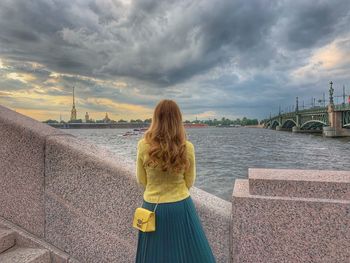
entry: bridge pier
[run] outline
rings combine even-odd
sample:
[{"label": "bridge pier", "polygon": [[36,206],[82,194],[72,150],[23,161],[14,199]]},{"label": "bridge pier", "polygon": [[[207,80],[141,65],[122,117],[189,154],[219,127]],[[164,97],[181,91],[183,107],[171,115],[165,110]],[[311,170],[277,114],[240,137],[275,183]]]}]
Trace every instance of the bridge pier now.
[{"label": "bridge pier", "polygon": [[329,106],[328,104],[328,113],[330,126],[324,127],[323,128],[323,136],[328,137],[350,137],[350,129],[343,128],[342,119],[342,111],[335,111],[334,109],[334,105],[330,104]]},{"label": "bridge pier", "polygon": [[323,130],[323,136],[326,137],[350,137],[350,129],[339,128],[333,127],[324,127]]},{"label": "bridge pier", "polygon": [[322,133],[322,130],[303,130],[299,127],[295,126],[292,128],[292,132],[295,133]]},{"label": "bridge pier", "polygon": [[295,126],[293,128],[292,126],[292,131],[293,133],[297,133],[302,132],[300,128],[301,127]]},{"label": "bridge pier", "polygon": [[276,131],[292,131],[292,129],[290,128],[283,128],[283,127],[279,125],[279,126],[276,127]]}]

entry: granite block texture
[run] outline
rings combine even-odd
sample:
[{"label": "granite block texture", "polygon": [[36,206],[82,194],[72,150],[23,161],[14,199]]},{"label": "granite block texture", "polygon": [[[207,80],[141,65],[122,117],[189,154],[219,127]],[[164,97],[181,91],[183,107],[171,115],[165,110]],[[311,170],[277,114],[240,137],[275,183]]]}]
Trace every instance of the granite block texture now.
[{"label": "granite block texture", "polygon": [[[81,219],[88,218],[92,223],[103,227],[108,233],[116,233],[128,244],[136,248],[136,231],[131,228],[134,210],[139,206],[142,201],[142,192],[135,180],[133,170],[128,169],[128,163],[117,156],[111,157],[108,152],[87,142],[73,138],[51,138],[47,140],[46,155],[46,195],[55,198],[60,206],[65,206],[67,211],[74,209],[81,212]],[[51,230],[49,226],[50,219],[55,216],[50,214],[53,210],[46,204],[46,215],[48,224],[47,231]],[[79,215],[74,215],[75,219],[79,219]],[[74,222],[79,225],[79,220]],[[67,216],[72,214],[67,212]],[[91,243],[87,239],[86,243]],[[80,234],[84,235],[84,231]]]},{"label": "granite block texture", "polygon": [[[307,189],[301,189],[302,194],[297,192],[295,188],[285,188],[285,190],[291,189],[291,192],[283,193],[279,196],[273,191],[275,195],[269,196],[272,186],[266,187],[268,191],[264,193],[260,188],[260,195],[252,195],[250,189],[250,175],[248,180],[236,179],[232,202],[232,262],[266,262],[270,263],[279,262],[330,262],[349,262],[350,256],[350,200],[340,199],[331,199],[311,197],[300,197],[305,195],[309,196]],[[307,181],[305,177],[301,175],[300,181]],[[297,169],[294,174],[301,173]],[[290,177],[286,177],[287,185]],[[302,184],[307,188],[309,184]],[[273,179],[269,181],[274,184]]]},{"label": "granite block texture", "polygon": [[52,245],[48,243],[44,240],[40,238],[11,222],[5,219],[0,217],[0,237],[1,235],[1,229],[5,229],[13,235],[14,243],[19,247],[25,248],[42,249],[49,251],[51,263],[67,263],[69,259],[73,259],[72,257],[63,251]]},{"label": "granite block texture", "polygon": [[16,246],[0,254],[0,262],[3,263],[50,263],[50,255],[48,251],[46,250],[40,249],[24,248]]},{"label": "granite block texture", "polygon": [[52,136],[58,134],[62,134],[62,132],[44,124],[10,110],[4,107],[0,106],[0,197],[0,215],[32,232],[39,236],[44,237],[44,202],[43,198],[44,184],[44,152],[45,140],[48,136]]},{"label": "granite block texture", "polygon": [[9,229],[3,228],[0,227],[0,253],[1,253],[6,250],[10,248],[15,245],[15,236],[14,232]]},{"label": "granite block texture", "polygon": [[350,200],[350,171],[318,170],[278,169],[249,168],[249,193],[253,195],[280,196],[314,198],[337,199]]},{"label": "granite block texture", "polygon": [[194,187],[190,189],[191,196],[195,205],[198,214],[207,237],[210,244],[215,257],[218,263],[226,263],[230,262],[231,240],[232,233],[231,232],[231,216],[232,204],[229,202],[224,200],[198,188]]},{"label": "granite block texture", "polygon": [[47,199],[47,210],[48,214],[47,221],[47,240],[68,253],[81,262],[91,263],[98,262],[105,263],[122,262],[129,263],[134,262],[135,258],[134,246],[128,242],[128,239],[123,239],[123,235],[110,230],[109,226],[95,221],[91,218],[84,216],[81,211],[76,210],[68,205],[64,205],[61,200],[50,195]]}]

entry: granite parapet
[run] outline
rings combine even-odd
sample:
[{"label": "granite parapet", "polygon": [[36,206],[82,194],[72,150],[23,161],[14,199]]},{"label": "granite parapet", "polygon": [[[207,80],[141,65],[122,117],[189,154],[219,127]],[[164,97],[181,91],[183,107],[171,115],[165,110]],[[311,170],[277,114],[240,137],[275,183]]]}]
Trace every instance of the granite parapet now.
[{"label": "granite parapet", "polygon": [[44,202],[43,198],[44,186],[44,151],[46,138],[49,136],[62,135],[62,132],[30,118],[15,112],[5,107],[0,106],[0,194],[0,216],[1,216],[19,225],[31,232],[42,237],[44,236]]},{"label": "granite parapet", "polygon": [[249,193],[252,195],[279,196],[283,196],[307,198],[314,198],[337,199],[350,200],[350,171],[323,170],[277,169],[249,168]]},{"label": "granite parapet", "polygon": [[[232,262],[264,262],[268,263],[287,262],[299,263],[304,262],[348,262],[350,255],[350,233],[349,229],[350,223],[350,200],[344,195],[331,194],[334,184],[343,183],[345,192],[349,191],[347,171],[334,173],[332,178],[332,172],[312,170],[266,169],[251,169],[248,179],[236,179],[232,201]],[[317,185],[322,180],[328,187],[324,188],[327,193],[318,192]]]}]

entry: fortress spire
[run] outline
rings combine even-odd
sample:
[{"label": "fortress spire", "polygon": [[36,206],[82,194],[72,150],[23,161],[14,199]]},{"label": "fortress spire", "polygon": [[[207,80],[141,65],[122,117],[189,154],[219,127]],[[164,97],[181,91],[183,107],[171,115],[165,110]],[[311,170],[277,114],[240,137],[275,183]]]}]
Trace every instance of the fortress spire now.
[{"label": "fortress spire", "polygon": [[69,120],[73,121],[77,119],[77,114],[75,106],[75,96],[74,91],[75,87],[73,85],[73,103],[71,113],[71,119]]},{"label": "fortress spire", "polygon": [[73,106],[75,109],[75,96],[74,91],[75,87],[73,85]]}]

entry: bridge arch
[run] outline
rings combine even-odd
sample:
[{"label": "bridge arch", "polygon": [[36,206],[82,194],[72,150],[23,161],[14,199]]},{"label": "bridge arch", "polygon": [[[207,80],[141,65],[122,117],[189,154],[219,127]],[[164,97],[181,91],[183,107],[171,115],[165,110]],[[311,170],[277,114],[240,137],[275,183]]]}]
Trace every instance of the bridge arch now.
[{"label": "bridge arch", "polygon": [[296,121],[292,119],[288,119],[284,121],[282,125],[282,128],[291,128],[297,125]]},{"label": "bridge arch", "polygon": [[281,126],[280,125],[279,121],[275,120],[272,120],[271,125],[270,123],[270,128],[275,129],[276,129],[277,126]]},{"label": "bridge arch", "polygon": [[327,125],[325,122],[318,120],[311,120],[309,121],[308,121],[302,124],[300,128],[303,130],[315,130],[319,129],[321,130],[324,126],[328,126]]}]

